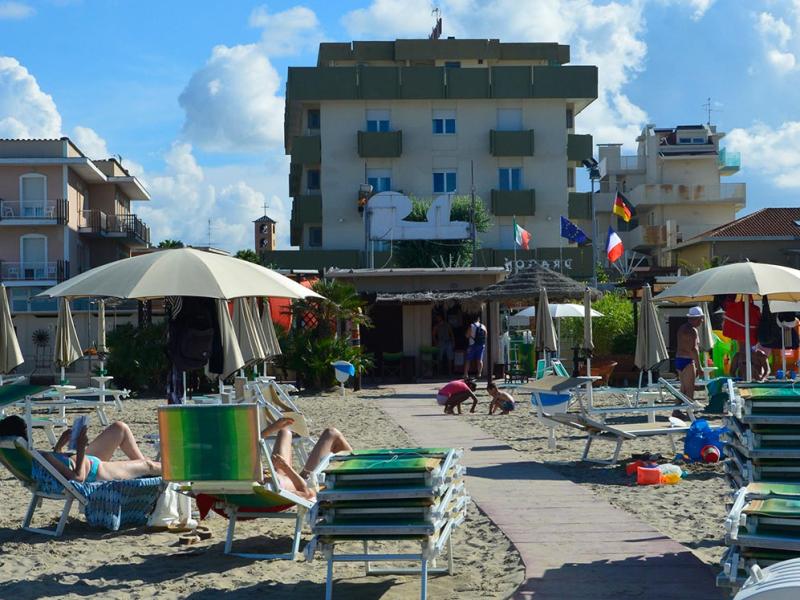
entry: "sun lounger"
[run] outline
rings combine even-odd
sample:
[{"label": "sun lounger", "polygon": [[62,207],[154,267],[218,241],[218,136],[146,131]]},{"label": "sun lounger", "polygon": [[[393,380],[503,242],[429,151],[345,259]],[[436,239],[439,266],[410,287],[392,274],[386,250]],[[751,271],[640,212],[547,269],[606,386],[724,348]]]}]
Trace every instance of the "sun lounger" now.
[{"label": "sun lounger", "polygon": [[[224,553],[259,559],[295,559],[298,553],[302,529],[308,511],[314,503],[282,488],[276,476],[269,452],[259,433],[262,431],[257,404],[233,405],[183,406],[165,406],[159,408],[159,428],[161,444],[163,477],[167,481],[180,483],[183,492],[196,496],[202,494],[210,496],[229,518],[229,523]],[[237,519],[242,517],[294,519],[295,527],[291,552],[282,554],[248,554],[231,552]]]},{"label": "sun lounger", "polygon": [[292,440],[293,449],[297,452],[299,461],[304,463],[317,440],[310,435],[310,424],[302,413],[287,394],[274,382],[269,381],[265,384],[260,382],[250,382],[245,388],[245,401],[255,402],[263,408],[262,417],[266,423],[271,423],[283,417],[291,418],[295,423],[290,428],[295,435]]},{"label": "sun lounger", "polygon": [[[428,572],[454,572],[451,531],[463,522],[469,501],[463,482],[464,470],[459,463],[461,452],[444,448],[369,449],[333,457],[324,472],[325,488],[318,494],[318,503],[313,512],[314,539],[305,552],[310,560],[318,547],[327,561],[326,600],[332,598],[333,578],[333,563],[338,562],[365,562],[367,574],[403,573],[419,573],[421,577],[421,598],[426,598]],[[370,552],[370,544],[397,540],[414,541],[420,544],[420,552],[390,553]],[[354,541],[362,543],[362,553],[336,553],[337,544]],[[378,569],[373,566],[373,562],[416,562],[420,567]],[[444,551],[446,546],[448,550],[446,567],[436,567],[436,560]]]}]

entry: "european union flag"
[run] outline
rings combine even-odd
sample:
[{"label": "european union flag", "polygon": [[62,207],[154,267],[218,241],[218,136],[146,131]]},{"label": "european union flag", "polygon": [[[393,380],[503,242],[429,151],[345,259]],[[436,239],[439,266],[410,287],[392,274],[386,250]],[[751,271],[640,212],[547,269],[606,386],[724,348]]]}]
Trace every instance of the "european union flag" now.
[{"label": "european union flag", "polygon": [[566,218],[561,215],[561,237],[564,237],[572,243],[577,243],[580,247],[591,243],[591,241],[583,230]]}]

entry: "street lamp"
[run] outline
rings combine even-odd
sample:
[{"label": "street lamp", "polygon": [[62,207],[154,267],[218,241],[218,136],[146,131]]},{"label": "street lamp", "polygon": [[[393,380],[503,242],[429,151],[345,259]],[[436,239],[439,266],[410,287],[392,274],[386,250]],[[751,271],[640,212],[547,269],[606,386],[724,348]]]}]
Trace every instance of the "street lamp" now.
[{"label": "street lamp", "polygon": [[598,233],[596,216],[595,195],[595,181],[601,178],[599,167],[599,163],[592,156],[581,161],[586,169],[590,178],[591,190],[590,194],[592,227],[592,284],[595,289],[598,285],[597,276],[598,250],[599,238]]}]

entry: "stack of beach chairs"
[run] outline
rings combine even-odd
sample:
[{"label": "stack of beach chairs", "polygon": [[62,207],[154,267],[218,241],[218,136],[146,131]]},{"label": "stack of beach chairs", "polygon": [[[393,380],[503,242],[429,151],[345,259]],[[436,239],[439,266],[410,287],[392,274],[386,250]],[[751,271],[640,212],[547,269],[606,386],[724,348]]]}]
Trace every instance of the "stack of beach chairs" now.
[{"label": "stack of beach chairs", "polygon": [[[460,463],[462,450],[443,448],[404,448],[354,451],[350,454],[332,456],[324,471],[317,503],[311,515],[313,540],[305,552],[310,561],[317,548],[327,561],[326,599],[332,598],[333,566],[334,562],[364,562],[367,574],[406,573],[419,573],[421,580],[420,598],[427,598],[427,574],[434,572],[453,572],[452,531],[464,521],[469,500],[464,484],[465,469]],[[374,568],[372,562],[418,563],[419,567],[391,568]],[[435,562],[442,557],[447,548],[447,567],[438,567]]]},{"label": "stack of beach chairs", "polygon": [[762,568],[790,559],[800,557],[800,385],[789,383],[743,384],[735,386],[729,380],[726,425],[728,432],[722,435],[726,445],[724,471],[733,492],[733,500],[725,525],[725,540],[729,547],[722,561],[723,571],[717,576],[717,584],[734,592],[744,584],[754,566]]}]

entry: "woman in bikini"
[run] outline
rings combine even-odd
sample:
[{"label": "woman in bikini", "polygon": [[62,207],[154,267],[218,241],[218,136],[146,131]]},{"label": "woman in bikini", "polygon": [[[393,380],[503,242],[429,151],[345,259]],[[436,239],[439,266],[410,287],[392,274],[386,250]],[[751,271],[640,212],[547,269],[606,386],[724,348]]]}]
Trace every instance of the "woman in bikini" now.
[{"label": "woman in bikini", "polygon": [[352,451],[352,447],[337,429],[330,427],[324,430],[309,455],[305,464],[300,472],[295,471],[292,465],[292,432],[288,429],[293,422],[291,418],[280,418],[262,431],[262,437],[276,436],[271,456],[272,460],[280,486],[284,489],[312,501],[316,499],[316,490],[310,487],[306,481],[311,472],[318,466],[323,458],[332,453]]},{"label": "woman in bikini", "polygon": [[[65,429],[51,452],[41,453],[66,479],[87,482],[132,479],[148,476],[157,476],[161,474],[161,463],[145,458],[140,450],[133,434],[127,424],[121,421],[117,421],[110,425],[91,442],[88,442],[87,429],[83,428],[78,437],[74,457],[61,452],[70,439],[72,432],[71,428]],[[11,416],[0,421],[0,436],[13,436],[27,439],[27,428],[24,420],[17,416]],[[111,459],[117,449],[121,450],[129,459],[115,461]]]}]

